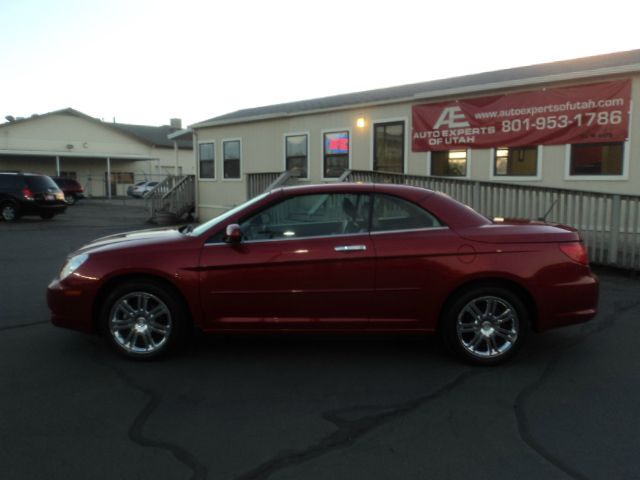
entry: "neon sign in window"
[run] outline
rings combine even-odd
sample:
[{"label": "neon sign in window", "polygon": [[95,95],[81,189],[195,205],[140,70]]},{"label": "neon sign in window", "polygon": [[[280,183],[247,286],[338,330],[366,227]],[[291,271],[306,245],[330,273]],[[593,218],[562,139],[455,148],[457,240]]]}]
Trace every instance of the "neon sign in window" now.
[{"label": "neon sign in window", "polygon": [[324,133],[324,163],[323,170],[325,178],[338,178],[343,172],[349,168],[349,158],[350,140],[348,131],[339,131],[339,132]]},{"label": "neon sign in window", "polygon": [[325,134],[325,154],[329,155],[342,154],[349,154],[349,132],[336,132],[334,133],[329,133]]}]

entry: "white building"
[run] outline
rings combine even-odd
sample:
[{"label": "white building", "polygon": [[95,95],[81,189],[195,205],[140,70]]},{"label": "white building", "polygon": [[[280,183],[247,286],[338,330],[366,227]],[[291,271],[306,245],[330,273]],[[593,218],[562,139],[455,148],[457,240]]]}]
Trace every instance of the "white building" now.
[{"label": "white building", "polygon": [[[13,170],[35,172],[50,175],[60,175],[77,179],[85,188],[86,194],[96,196],[123,195],[129,185],[142,180],[160,180],[170,174],[196,174],[191,139],[169,140],[168,135],[180,129],[179,120],[174,120],[174,126],[149,126],[104,122],[69,108],[23,119],[8,117],[6,123],[0,124],[0,170]],[[111,179],[111,193],[106,188],[107,178]]]},{"label": "white building", "polygon": [[336,181],[344,170],[372,170],[624,194],[637,194],[640,190],[640,102],[631,100],[640,98],[640,49],[573,60],[530,66],[408,85],[242,110],[213,118],[191,126],[196,150],[198,181],[197,207],[200,219],[205,220],[246,199],[249,173],[295,171],[302,181],[317,182]]}]

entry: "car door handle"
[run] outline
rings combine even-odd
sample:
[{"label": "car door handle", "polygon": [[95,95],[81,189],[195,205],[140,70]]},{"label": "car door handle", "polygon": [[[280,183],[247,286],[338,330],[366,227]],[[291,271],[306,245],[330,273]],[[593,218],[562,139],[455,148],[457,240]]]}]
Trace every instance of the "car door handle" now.
[{"label": "car door handle", "polygon": [[346,245],[342,246],[337,246],[333,249],[337,252],[341,252],[362,251],[366,251],[366,246],[364,245]]}]

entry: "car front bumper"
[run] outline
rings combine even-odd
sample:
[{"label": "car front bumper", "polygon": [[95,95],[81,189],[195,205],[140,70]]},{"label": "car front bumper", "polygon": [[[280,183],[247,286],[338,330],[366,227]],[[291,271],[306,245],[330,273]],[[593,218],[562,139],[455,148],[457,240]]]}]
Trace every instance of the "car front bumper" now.
[{"label": "car front bumper", "polygon": [[49,285],[47,291],[47,303],[51,313],[51,322],[57,326],[87,333],[94,333],[96,329],[93,320],[93,313],[92,308],[94,296],[94,292],[75,286],[67,285],[55,278]]}]

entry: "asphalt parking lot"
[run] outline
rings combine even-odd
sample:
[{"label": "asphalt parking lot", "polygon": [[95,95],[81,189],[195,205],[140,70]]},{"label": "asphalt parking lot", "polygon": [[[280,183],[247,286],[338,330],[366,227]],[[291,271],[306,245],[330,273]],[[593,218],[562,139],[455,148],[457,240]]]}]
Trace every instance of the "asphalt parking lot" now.
[{"label": "asphalt parking lot", "polygon": [[67,214],[48,221],[25,219],[13,224],[0,223],[0,355],[0,477],[6,479],[422,479],[617,479],[640,478],[640,350],[640,281],[626,273],[601,270],[601,306],[599,315],[588,324],[530,336],[527,345],[511,363],[493,368],[471,367],[458,362],[443,351],[435,339],[377,338],[197,337],[183,355],[156,362],[133,363],[116,356],[102,340],[49,325],[45,288],[60,268],[66,254],[92,238],[116,232],[149,227],[141,200],[86,201],[68,209]]}]

